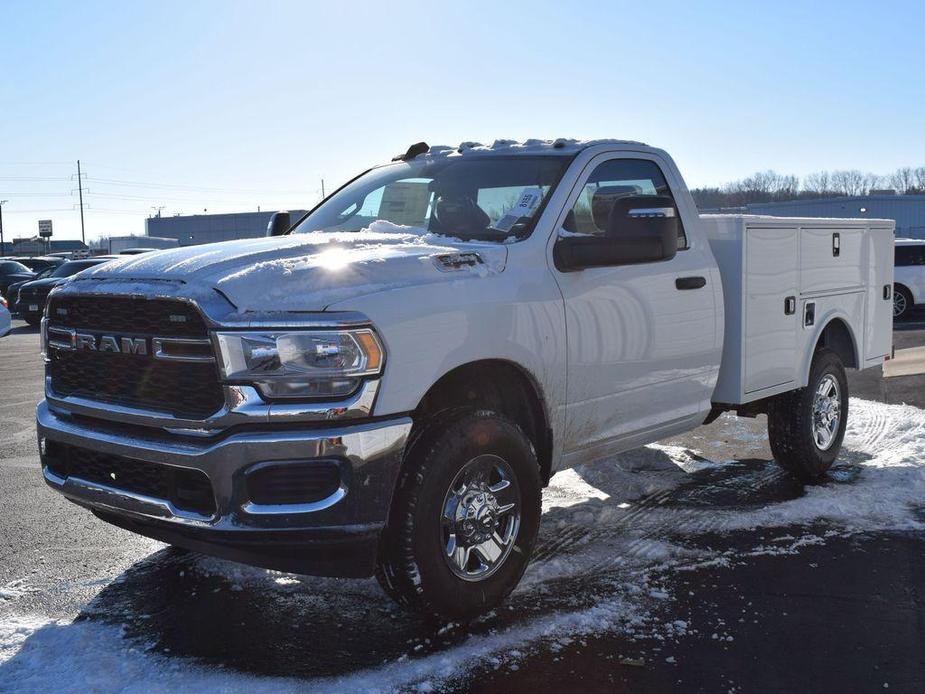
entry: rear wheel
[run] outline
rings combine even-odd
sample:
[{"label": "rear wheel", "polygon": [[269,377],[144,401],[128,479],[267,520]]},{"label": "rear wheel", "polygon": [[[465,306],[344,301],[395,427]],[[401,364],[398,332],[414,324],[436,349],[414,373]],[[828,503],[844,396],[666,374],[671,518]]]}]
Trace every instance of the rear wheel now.
[{"label": "rear wheel", "polygon": [[769,404],[768,419],[769,442],[776,461],[784,468],[804,481],[819,479],[830,467],[839,453],[846,427],[848,410],[848,390],[844,367],[837,354],[827,349],[819,349],[814,358],[807,386],[772,398]]},{"label": "rear wheel", "polygon": [[902,320],[908,317],[914,302],[911,294],[908,289],[900,285],[895,285],[893,291],[893,314],[894,320]]},{"label": "rear wheel", "polygon": [[499,604],[520,581],[533,549],[541,515],[541,480],[538,462],[529,440],[517,426],[497,413],[462,410],[452,420],[433,425],[410,448],[392,505],[389,524],[382,538],[377,578],[387,593],[400,603],[426,614],[444,619],[469,619]]}]

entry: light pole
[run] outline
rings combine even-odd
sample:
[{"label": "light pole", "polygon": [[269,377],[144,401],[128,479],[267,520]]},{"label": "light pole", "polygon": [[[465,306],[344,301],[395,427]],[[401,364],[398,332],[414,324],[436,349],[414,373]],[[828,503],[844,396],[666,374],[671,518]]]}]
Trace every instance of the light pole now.
[{"label": "light pole", "polygon": [[0,257],[5,256],[5,247],[3,235],[2,212],[2,205],[7,203],[9,200],[0,200]]}]

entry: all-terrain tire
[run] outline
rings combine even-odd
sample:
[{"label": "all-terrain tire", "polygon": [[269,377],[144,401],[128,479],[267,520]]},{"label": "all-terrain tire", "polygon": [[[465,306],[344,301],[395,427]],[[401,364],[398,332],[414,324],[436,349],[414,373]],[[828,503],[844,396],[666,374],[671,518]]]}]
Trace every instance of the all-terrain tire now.
[{"label": "all-terrain tire", "polygon": [[[817,351],[814,357],[807,386],[773,397],[769,403],[768,418],[768,430],[770,446],[775,459],[782,467],[803,481],[813,481],[824,475],[831,466],[839,452],[845,432],[848,412],[848,389],[844,366],[836,353],[823,347]],[[825,379],[833,379],[837,386],[837,397],[839,408],[839,420],[831,443],[823,448],[817,441],[815,426],[816,416],[814,412],[817,391]]]},{"label": "all-terrain tire", "polygon": [[[391,507],[389,520],[382,538],[376,575],[384,590],[399,603],[427,616],[442,619],[469,619],[491,609],[503,601],[519,582],[532,554],[541,517],[541,474],[535,451],[529,440],[518,426],[501,415],[490,411],[455,410],[449,418],[445,416],[431,424],[409,447]],[[440,523],[448,490],[468,462],[487,454],[503,459],[516,478],[520,501],[520,519],[511,548],[493,573],[479,580],[465,580],[454,573],[447,559]]]}]

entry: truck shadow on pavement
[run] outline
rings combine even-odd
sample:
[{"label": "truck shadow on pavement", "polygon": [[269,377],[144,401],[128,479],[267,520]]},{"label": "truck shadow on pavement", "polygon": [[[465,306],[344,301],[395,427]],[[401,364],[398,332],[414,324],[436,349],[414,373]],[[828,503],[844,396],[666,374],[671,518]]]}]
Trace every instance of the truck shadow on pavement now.
[{"label": "truck shadow on pavement", "polygon": [[[717,510],[758,508],[795,499],[804,493],[803,486],[778,469],[772,460],[753,458],[717,463],[690,454],[687,471],[663,450],[648,448],[618,457],[614,464],[579,469],[572,478],[554,482],[548,493],[536,556],[523,582],[503,607],[470,624],[432,624],[395,606],[372,580],[341,580],[292,575],[256,569],[168,547],[144,558],[106,586],[74,620],[121,625],[123,633],[164,656],[190,658],[207,665],[264,675],[306,677],[336,676],[450,649],[474,635],[493,634],[541,616],[589,607],[613,595],[620,578],[663,561],[666,537],[723,532]],[[865,456],[845,451],[826,484],[853,484]],[[56,625],[34,633],[28,640],[42,639],[46,629],[69,629]],[[593,498],[580,498],[580,486],[595,490]]]}]

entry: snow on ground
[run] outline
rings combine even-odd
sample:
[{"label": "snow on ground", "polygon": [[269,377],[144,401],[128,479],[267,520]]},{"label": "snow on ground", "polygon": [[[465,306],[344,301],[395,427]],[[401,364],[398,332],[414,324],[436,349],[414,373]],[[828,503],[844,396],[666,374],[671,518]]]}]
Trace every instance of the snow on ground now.
[{"label": "snow on ground", "polygon": [[[461,637],[443,650],[425,649],[420,642],[384,665],[338,677],[303,681],[262,677],[216,668],[152,650],[152,645],[125,635],[121,627],[91,619],[59,622],[10,611],[24,591],[21,581],[0,588],[0,690],[34,691],[57,690],[183,691],[206,688],[228,691],[302,690],[343,691],[433,690],[477,668],[512,667],[533,648],[544,647],[553,651],[582,636],[615,629],[630,637],[676,638],[692,627],[680,620],[659,620],[658,607],[675,599],[665,571],[687,571],[707,566],[733,567],[753,555],[798,554],[803,546],[823,544],[829,536],[872,531],[920,531],[925,529],[925,412],[916,408],[852,399],[845,448],[826,483],[802,488],[770,462],[762,460],[711,460],[683,446],[658,444],[625,454],[606,464],[582,467],[556,475],[544,496],[544,516],[535,560],[506,607],[467,628],[450,625],[444,629],[461,631]],[[332,609],[325,596],[339,595],[345,604],[355,601],[363,611],[383,598],[374,582],[299,577],[200,557],[190,570],[225,581],[244,600],[249,591],[311,599],[308,610]],[[726,416],[711,431],[737,451],[763,445],[757,425]],[[736,549],[709,550],[688,541],[705,535],[760,528],[786,528],[747,534],[750,539]],[[355,614],[357,623],[368,617]]]}]

